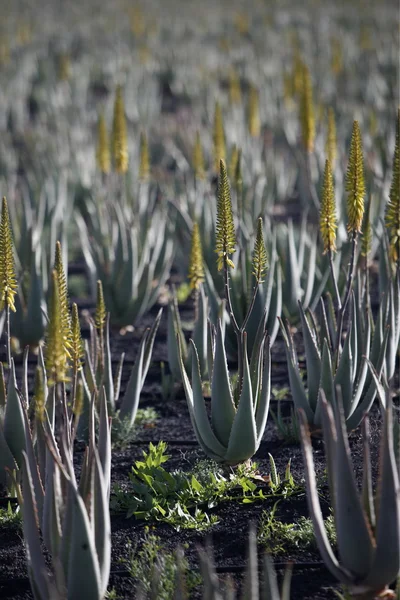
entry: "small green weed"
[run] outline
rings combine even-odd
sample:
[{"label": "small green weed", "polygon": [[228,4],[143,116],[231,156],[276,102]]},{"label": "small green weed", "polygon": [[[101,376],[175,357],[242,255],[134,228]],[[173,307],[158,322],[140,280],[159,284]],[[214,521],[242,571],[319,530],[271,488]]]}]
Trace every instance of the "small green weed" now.
[{"label": "small green weed", "polygon": [[21,515],[21,511],[19,509],[19,505],[14,511],[9,501],[7,508],[0,508],[0,527],[7,527],[11,529],[20,529],[22,521]]},{"label": "small green weed", "polygon": [[112,428],[112,438],[113,444],[121,448],[123,448],[136,439],[139,428],[143,426],[151,426],[157,421],[158,415],[154,408],[150,407],[142,409],[138,409],[133,428],[128,420],[125,422],[118,421],[118,426]]}]

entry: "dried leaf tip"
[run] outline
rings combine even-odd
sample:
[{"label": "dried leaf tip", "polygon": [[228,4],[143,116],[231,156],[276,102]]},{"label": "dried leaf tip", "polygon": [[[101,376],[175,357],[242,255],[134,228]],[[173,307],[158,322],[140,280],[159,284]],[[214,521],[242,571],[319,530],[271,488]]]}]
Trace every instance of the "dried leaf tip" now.
[{"label": "dried leaf tip", "polygon": [[195,178],[200,180],[205,179],[204,157],[203,152],[200,135],[197,130],[193,151],[192,160],[192,167],[194,172]]},{"label": "dried leaf tip", "polygon": [[98,136],[97,141],[96,158],[97,166],[101,173],[108,174],[111,166],[111,162],[109,142],[107,128],[105,118],[103,114],[100,114],[98,121],[98,130],[97,134]]},{"label": "dried leaf tip", "polygon": [[312,152],[314,148],[315,132],[315,110],[312,95],[312,85],[310,72],[307,66],[304,64],[302,71],[302,83],[300,99],[300,119],[303,144],[307,152]]},{"label": "dried leaf tip", "polygon": [[122,174],[127,172],[128,168],[128,154],[127,133],[127,129],[124,104],[122,89],[119,85],[116,92],[114,107],[112,141],[114,165],[116,172]]},{"label": "dried leaf tip", "polygon": [[14,313],[16,311],[14,298],[17,292],[17,284],[13,252],[13,241],[7,201],[5,197],[2,198],[2,209],[0,223],[0,311],[8,306]]},{"label": "dried leaf tip", "polygon": [[326,150],[326,154],[331,166],[333,170],[335,166],[336,157],[337,153],[337,141],[336,128],[335,117],[333,109],[331,107],[328,109],[327,122],[327,129]]},{"label": "dried leaf tip", "polygon": [[226,265],[234,268],[234,264],[228,256],[235,252],[236,238],[230,190],[227,172],[225,162],[221,158],[220,163],[220,172],[218,186],[217,213],[216,232],[216,252],[218,256],[217,262],[218,270],[220,270]]},{"label": "dried leaf tip", "polygon": [[389,200],[386,207],[385,218],[385,222],[388,233],[391,254],[394,261],[400,261],[400,109],[399,107],[397,115],[396,137],[394,154],[393,159],[393,172],[391,186],[389,194]]},{"label": "dried leaf tip", "polygon": [[263,234],[263,221],[261,217],[258,218],[256,239],[253,254],[253,273],[255,277],[258,284],[262,283],[268,267],[268,257],[265,245]]},{"label": "dried leaf tip", "polygon": [[220,104],[217,102],[215,106],[214,120],[213,129],[213,144],[214,160],[215,170],[218,171],[219,170],[220,160],[225,160],[226,154],[226,149],[224,128],[222,112]]},{"label": "dried leaf tip", "polygon": [[259,92],[255,86],[251,85],[250,87],[248,103],[248,129],[251,137],[259,137],[261,130],[261,126],[259,106]]},{"label": "dried leaf tip", "polygon": [[324,253],[331,251],[336,251],[336,244],[335,246],[337,223],[336,217],[335,194],[333,180],[332,170],[330,161],[327,159],[325,163],[320,214],[320,230],[323,243]]},{"label": "dried leaf tip", "polygon": [[148,181],[150,174],[150,164],[149,149],[148,142],[146,134],[142,132],[140,136],[140,154],[139,177],[140,181]]},{"label": "dried leaf tip", "polygon": [[361,232],[361,228],[364,214],[364,202],[365,190],[364,171],[362,141],[358,121],[355,120],[353,125],[348,166],[346,176],[346,190],[348,194],[347,205],[348,219],[347,230],[354,233]]},{"label": "dried leaf tip", "polygon": [[51,386],[68,380],[67,375],[67,355],[65,351],[65,347],[63,333],[59,280],[56,270],[52,271],[52,281],[48,315],[49,320],[46,333],[45,362],[48,379],[48,385]]},{"label": "dried leaf tip", "polygon": [[99,331],[103,330],[106,320],[107,315],[105,302],[104,300],[103,289],[101,280],[97,280],[97,298],[95,314],[95,321],[96,327]]},{"label": "dried leaf tip", "polygon": [[84,357],[84,348],[82,339],[79,319],[78,308],[76,302],[72,306],[72,311],[71,328],[72,332],[71,341],[71,356],[72,368],[75,373],[81,369],[82,364],[82,360]]},{"label": "dried leaf tip", "polygon": [[199,228],[197,223],[195,222],[193,226],[190,256],[188,277],[190,284],[190,289],[197,290],[204,279],[204,271],[202,249]]}]

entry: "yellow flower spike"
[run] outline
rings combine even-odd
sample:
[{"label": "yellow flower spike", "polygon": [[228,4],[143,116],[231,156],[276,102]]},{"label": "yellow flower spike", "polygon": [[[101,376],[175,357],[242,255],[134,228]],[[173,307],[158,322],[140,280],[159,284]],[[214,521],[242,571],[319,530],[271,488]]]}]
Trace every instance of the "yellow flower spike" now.
[{"label": "yellow flower spike", "polygon": [[81,331],[78,310],[77,304],[75,302],[72,306],[71,331],[72,331],[71,340],[71,358],[72,368],[75,373],[81,369],[82,365],[82,360],[84,357],[84,347],[81,335]]},{"label": "yellow flower spike", "polygon": [[304,65],[303,70],[302,87],[300,101],[300,119],[303,144],[307,152],[311,153],[314,149],[315,131],[315,110],[312,95],[312,87],[311,76],[308,67]]},{"label": "yellow flower spike", "polygon": [[140,7],[138,6],[131,9],[130,25],[132,33],[139,38],[143,36],[146,30],[146,26],[143,13]]},{"label": "yellow flower spike", "polygon": [[70,354],[72,333],[71,328],[71,322],[69,310],[67,280],[64,269],[62,259],[62,251],[60,242],[56,241],[56,247],[54,269],[56,271],[58,279],[58,286],[60,305],[62,328],[62,336],[66,354],[68,358],[72,358]]},{"label": "yellow flower spike", "polygon": [[361,238],[361,251],[360,249],[361,256],[365,257],[368,263],[368,258],[371,250],[372,244],[372,229],[370,216],[371,198],[370,196],[367,206],[364,217],[363,234]]},{"label": "yellow flower spike", "polygon": [[391,254],[394,261],[400,261],[400,109],[399,107],[397,115],[396,137],[394,154],[393,157],[393,172],[391,185],[389,195],[389,200],[386,207],[385,216],[385,223],[388,233]]},{"label": "yellow flower spike", "polygon": [[225,160],[226,154],[226,149],[224,128],[223,121],[222,111],[219,102],[216,102],[215,108],[213,130],[213,146],[214,160],[215,170],[219,170],[220,160]]},{"label": "yellow flower spike", "polygon": [[327,159],[325,163],[320,214],[320,230],[323,243],[323,250],[324,254],[329,251],[336,252],[336,244],[335,246],[337,223],[336,217],[335,194],[333,180],[332,170],[330,161]]},{"label": "yellow flower spike", "polygon": [[303,88],[304,70],[306,67],[303,61],[298,48],[295,51],[293,62],[292,80],[293,92],[293,96],[300,96]]},{"label": "yellow flower spike", "polygon": [[18,288],[17,284],[13,252],[13,243],[11,227],[8,209],[7,200],[3,196],[2,203],[2,208],[0,224],[0,312],[7,306],[15,313],[16,311],[14,300]]},{"label": "yellow flower spike", "polygon": [[234,22],[237,32],[242,35],[246,35],[249,31],[250,24],[249,19],[246,13],[240,12],[241,13],[236,13],[234,20]]},{"label": "yellow flower spike", "polygon": [[327,158],[329,161],[332,168],[334,170],[336,160],[337,150],[337,143],[336,128],[335,117],[333,109],[331,107],[328,109],[327,126],[327,136],[325,149]]},{"label": "yellow flower spike", "polygon": [[194,172],[195,178],[201,180],[205,179],[204,159],[203,150],[202,146],[199,132],[197,131],[195,140],[195,144],[193,149],[192,162],[192,167]]},{"label": "yellow flower spike", "polygon": [[364,202],[365,190],[364,171],[362,141],[358,121],[355,120],[353,125],[348,166],[346,176],[346,190],[348,194],[347,203],[348,221],[347,228],[348,232],[356,233],[361,231],[364,212]]},{"label": "yellow flower spike", "polygon": [[193,226],[190,255],[188,276],[191,290],[197,290],[204,279],[204,271],[202,249],[199,228],[197,223],[195,222]]},{"label": "yellow flower spike", "polygon": [[45,339],[46,339],[45,352],[45,363],[49,386],[53,386],[58,383],[68,381],[67,372],[67,355],[65,351],[65,347],[63,335],[62,316],[59,283],[57,273],[54,269],[52,275],[52,281],[50,298],[48,308],[48,322]]},{"label": "yellow flower spike", "polygon": [[126,173],[128,169],[128,154],[127,131],[124,103],[121,85],[118,86],[115,97],[113,121],[112,140],[113,156],[115,171],[120,174]]},{"label": "yellow flower spike", "polygon": [[249,91],[248,108],[248,128],[249,132],[252,137],[259,137],[261,130],[261,125],[259,107],[259,93],[256,87],[255,88],[252,84]]},{"label": "yellow flower spike", "polygon": [[331,66],[332,72],[336,75],[340,74],[343,69],[343,55],[341,42],[338,38],[334,37],[331,41]]},{"label": "yellow flower spike", "polygon": [[65,53],[63,53],[59,56],[58,67],[58,77],[60,81],[66,81],[70,78],[71,72],[71,67],[70,60],[69,56]]},{"label": "yellow flower spike", "polygon": [[237,71],[232,67],[230,71],[229,82],[229,97],[231,105],[241,105],[241,87],[240,82]]},{"label": "yellow flower spike", "polygon": [[142,181],[148,181],[150,174],[150,166],[149,149],[148,145],[147,136],[142,132],[140,136],[140,152],[139,175],[139,179]]},{"label": "yellow flower spike", "polygon": [[75,417],[78,418],[80,417],[83,411],[84,399],[84,390],[83,383],[81,379],[80,378],[77,384],[76,392],[73,406],[72,411]]},{"label": "yellow flower spike", "polygon": [[99,331],[103,330],[106,320],[107,315],[105,302],[104,300],[103,289],[101,280],[97,280],[97,297],[95,315],[95,321],[96,327]]},{"label": "yellow flower spike", "polygon": [[252,264],[254,277],[256,278],[257,284],[261,284],[266,273],[268,266],[268,257],[265,245],[263,234],[263,221],[261,217],[258,218],[256,239],[253,254],[253,259]]},{"label": "yellow flower spike", "polygon": [[230,157],[229,170],[229,177],[232,179],[236,178],[235,177],[236,171],[239,158],[239,150],[235,143],[232,149]]},{"label": "yellow flower spike", "polygon": [[110,149],[107,128],[105,118],[103,114],[100,114],[98,122],[98,132],[96,156],[97,166],[101,173],[108,174],[110,171],[111,164]]},{"label": "yellow flower spike", "polygon": [[220,163],[220,172],[218,184],[217,212],[216,229],[216,252],[218,256],[217,263],[218,270],[222,269],[225,263],[230,267],[234,268],[234,262],[228,257],[235,252],[236,238],[230,190],[227,172],[225,162],[221,158]]}]

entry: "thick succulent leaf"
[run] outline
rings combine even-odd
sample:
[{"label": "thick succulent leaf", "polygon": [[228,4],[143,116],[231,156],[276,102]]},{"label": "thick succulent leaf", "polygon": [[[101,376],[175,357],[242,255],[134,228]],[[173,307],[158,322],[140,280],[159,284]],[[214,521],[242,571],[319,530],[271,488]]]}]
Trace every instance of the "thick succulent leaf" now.
[{"label": "thick succulent leaf", "polygon": [[142,378],[142,388],[151,362],[152,354],[155,338],[162,316],[163,308],[160,309],[149,331],[146,341],[144,357],[143,361]]},{"label": "thick succulent leaf", "polygon": [[331,351],[332,347],[332,342],[326,314],[324,302],[321,297],[318,304],[319,310],[318,316],[320,325],[319,341],[320,347],[322,347],[325,339],[327,340],[328,346]]},{"label": "thick succulent leaf", "polygon": [[253,400],[249,365],[247,356],[246,337],[244,333],[243,356],[243,378],[242,389],[235,417],[232,426],[227,452],[224,460],[229,464],[237,464],[251,458],[255,453],[257,446],[257,432],[254,412],[255,412]]},{"label": "thick succulent leaf", "polygon": [[311,302],[315,279],[316,262],[317,250],[317,242],[315,238],[311,240],[309,250],[308,263],[306,273],[306,282],[305,291],[303,299],[303,305],[307,309]]},{"label": "thick succulent leaf", "polygon": [[359,352],[358,345],[357,317],[357,309],[355,297],[353,292],[351,296],[350,326],[348,336],[351,332],[350,341],[351,346],[352,368],[351,375],[353,383],[355,381],[357,369]]},{"label": "thick succulent leaf", "polygon": [[[5,382],[4,373],[3,363],[1,361],[0,363],[0,420],[2,421],[4,410],[5,410],[7,394],[6,390],[6,386]],[[1,333],[0,331],[0,335],[1,337]]]},{"label": "thick succulent leaf", "polygon": [[58,556],[61,538],[61,512],[63,508],[63,497],[59,469],[55,462],[54,458],[48,448],[46,454],[46,467],[45,492],[43,510],[42,527],[43,537],[47,548],[54,559]]},{"label": "thick succulent leaf", "polygon": [[29,345],[37,345],[44,335],[44,328],[42,308],[44,299],[42,279],[39,274],[34,260],[32,260],[32,265],[30,277],[30,286],[26,314],[23,325],[23,343]]},{"label": "thick succulent leaf", "polygon": [[259,600],[259,583],[258,568],[257,545],[256,531],[254,525],[251,523],[250,528],[248,542],[248,548],[247,565],[245,573],[241,596],[242,600],[246,600],[250,598],[253,600]]},{"label": "thick succulent leaf", "polygon": [[343,565],[354,574],[354,578],[362,578],[367,575],[371,567],[373,556],[373,538],[362,505],[355,478],[347,435],[346,425],[342,406],[340,390],[337,389],[337,408],[335,418],[337,436],[336,459],[334,465],[335,505],[335,523],[336,527],[338,552]]},{"label": "thick succulent leaf", "polygon": [[193,336],[193,340],[197,349],[200,368],[200,372],[204,378],[207,374],[207,322],[208,308],[207,299],[204,292],[203,286],[200,286],[198,298],[198,314],[194,325]]},{"label": "thick succulent leaf", "polygon": [[115,411],[115,402],[114,383],[112,373],[112,358],[110,342],[110,314],[108,314],[106,320],[105,328],[104,351],[104,368],[102,380],[102,386],[105,388],[108,405],[111,413]]},{"label": "thick succulent leaf", "polygon": [[26,545],[28,565],[30,565],[29,574],[32,587],[35,588],[40,595],[40,600],[50,600],[52,597],[50,588],[51,584],[47,569],[42,552],[39,531],[39,525],[35,498],[32,480],[30,472],[28,458],[23,451],[22,458],[22,474],[23,506],[22,510],[23,518],[23,526],[24,538]]},{"label": "thick succulent leaf", "polygon": [[[188,403],[192,406],[194,419],[196,424],[196,428],[205,446],[210,449],[215,454],[221,457],[225,456],[226,446],[221,443],[216,434],[212,428],[207,413],[203,393],[196,348],[191,339],[192,351],[192,401],[190,404],[190,396],[186,395]],[[187,388],[184,380],[185,393]],[[216,371],[216,362],[213,370]],[[182,373],[182,365],[181,370]]]},{"label": "thick succulent leaf", "polygon": [[276,282],[274,286],[271,301],[268,312],[267,326],[269,333],[271,341],[271,345],[273,344],[276,338],[279,328],[279,323],[278,319],[282,313],[283,302],[282,281],[282,270],[280,262],[277,267],[276,274]]},{"label": "thick succulent leaf", "polygon": [[110,490],[111,470],[111,421],[108,416],[107,402],[105,397],[104,388],[102,388],[99,399],[100,407],[99,427],[98,444],[98,452],[102,469],[107,492],[107,498]]},{"label": "thick succulent leaf", "polygon": [[213,553],[210,547],[205,550],[199,547],[198,550],[200,561],[200,567],[203,583],[203,600],[224,600],[219,590],[219,580],[215,570],[213,557]]},{"label": "thick succulent leaf", "polygon": [[368,308],[366,313],[365,326],[361,348],[362,349],[361,356],[361,362],[358,371],[358,375],[356,383],[354,387],[355,391],[352,401],[350,410],[348,414],[351,414],[355,409],[359,402],[364,389],[368,371],[368,367],[367,360],[370,354],[371,338],[371,328],[370,309]]},{"label": "thick succulent leaf", "polygon": [[307,371],[308,401],[313,412],[315,412],[317,403],[318,393],[320,383],[321,367],[321,359],[315,338],[312,333],[310,326],[300,302],[298,304],[302,326],[303,338],[305,348]]},{"label": "thick succulent leaf", "polygon": [[94,450],[93,460],[94,480],[94,519],[95,543],[101,578],[101,590],[100,599],[105,596],[107,589],[109,577],[111,561],[111,529],[109,507],[109,483],[104,476],[104,469],[97,451],[98,450]]},{"label": "thick succulent leaf", "polygon": [[253,345],[250,362],[250,370],[252,385],[253,397],[257,403],[257,396],[261,374],[262,365],[262,361],[266,331],[266,313],[264,310],[263,316],[260,321]]},{"label": "thick succulent leaf", "polygon": [[215,344],[215,334],[214,327],[208,318],[207,325],[207,364],[208,374],[209,380],[211,380],[213,371],[214,364]]},{"label": "thick succulent leaf", "polygon": [[4,421],[4,436],[10,450],[18,466],[21,467],[22,463],[22,453],[25,449],[25,424],[23,410],[17,389],[14,360],[11,358],[11,366],[9,376],[7,399]]},{"label": "thick succulent leaf", "polygon": [[[364,386],[367,390],[361,402],[355,407],[353,406],[352,412],[347,420],[347,427],[349,431],[357,427],[360,423],[364,415],[368,413],[372,405],[376,395],[377,389],[375,379],[371,376],[371,382],[368,389]],[[378,360],[375,366],[376,371],[380,377],[382,371],[386,353],[386,349],[389,331],[387,329],[385,335]]]},{"label": "thick succulent leaf", "polygon": [[369,520],[371,527],[375,530],[375,514],[374,497],[372,481],[372,470],[370,448],[370,435],[369,420],[367,416],[362,423],[363,441],[363,469],[362,492],[362,496],[363,508]]},{"label": "thick succulent leaf", "polygon": [[289,343],[290,338],[284,336],[287,361],[289,376],[289,380],[292,397],[295,405],[297,409],[302,409],[306,415],[309,423],[313,423],[314,419],[314,414],[309,404],[307,395],[303,383],[301,379],[297,361],[293,361],[293,354],[294,348]]},{"label": "thick succulent leaf", "polygon": [[303,410],[299,410],[299,423],[302,446],[308,507],[310,516],[313,523],[314,533],[318,548],[320,552],[325,565],[336,579],[344,583],[349,583],[353,580],[351,573],[341,566],[338,561],[333,552],[327,536],[320,504],[312,451],[312,447],[307,418]]},{"label": "thick succulent leaf", "polygon": [[182,349],[183,359],[185,364],[187,363],[188,355],[188,350],[181,323],[176,295],[174,290],[172,298],[171,297],[168,304],[167,331],[167,356],[170,370],[176,380],[180,380],[179,352],[177,338],[179,335],[179,341]]},{"label": "thick succulent leaf", "polygon": [[[26,453],[29,463],[36,501],[40,520],[42,519],[44,498],[44,491],[39,470],[39,465],[35,454],[27,411],[23,408],[23,413],[25,425],[25,432],[26,436],[25,439]],[[37,430],[43,431],[42,423],[37,423]]]},{"label": "thick succulent leaf", "polygon": [[143,371],[143,367],[146,345],[146,341],[150,331],[146,331],[142,338],[138,352],[123,399],[122,398],[121,407],[119,413],[119,418],[122,422],[126,420],[129,424],[129,428],[132,427],[136,416],[140,398],[140,394],[142,389]]},{"label": "thick succulent leaf", "polygon": [[8,489],[11,483],[9,474],[7,470],[12,473],[17,467],[16,463],[12,454],[9,448],[4,435],[3,426],[0,420],[0,485]]},{"label": "thick succulent leaf", "polygon": [[218,322],[216,332],[216,342],[214,360],[214,367],[211,385],[211,421],[213,430],[216,436],[223,446],[227,447],[229,442],[232,425],[236,414],[230,383],[223,337],[220,322]]},{"label": "thick succulent leaf", "polygon": [[335,479],[334,474],[337,446],[337,436],[333,414],[333,406],[327,402],[325,394],[321,389],[320,396],[321,407],[320,411],[322,426],[326,463],[326,469],[332,507],[335,511],[335,501],[336,497],[335,488]]},{"label": "thick succulent leaf", "polygon": [[[327,401],[333,406],[335,403],[335,391],[332,372],[332,363],[331,354],[326,340],[325,338],[323,347],[321,365],[321,371],[320,390],[323,390]],[[321,426],[321,394],[319,394],[314,420],[314,425]]]},{"label": "thick succulent leaf", "polygon": [[278,586],[276,573],[274,567],[273,562],[269,556],[265,553],[263,562],[264,564],[264,573],[263,592],[262,596],[263,600],[281,600]]},{"label": "thick succulent leaf", "polygon": [[377,511],[375,537],[376,541],[376,548],[372,567],[366,579],[366,583],[378,591],[393,581],[398,576],[400,567],[400,487],[393,442],[393,427],[391,402],[386,406],[385,419],[385,425],[382,433],[381,450],[381,465],[379,482],[377,492]]},{"label": "thick succulent leaf", "polygon": [[85,598],[85,600],[99,600],[102,596],[102,584],[99,564],[96,552],[94,536],[91,527],[86,510],[84,502],[71,482],[67,482],[71,492],[72,512],[72,526],[70,540],[69,561],[67,587],[67,596],[68,600],[76,600],[76,598]]},{"label": "thick succulent leaf", "polygon": [[353,359],[352,346],[353,331],[351,328],[347,333],[347,334],[343,349],[339,360],[339,364],[334,379],[334,386],[340,386],[342,393],[344,414],[346,418],[350,413],[352,407],[353,389]]},{"label": "thick succulent leaf", "polygon": [[256,418],[257,441],[257,449],[260,444],[264,433],[268,417],[271,387],[271,359],[270,340],[268,336],[265,341],[263,356],[265,361],[261,383],[261,390],[258,390],[257,397],[256,413],[255,420]]}]

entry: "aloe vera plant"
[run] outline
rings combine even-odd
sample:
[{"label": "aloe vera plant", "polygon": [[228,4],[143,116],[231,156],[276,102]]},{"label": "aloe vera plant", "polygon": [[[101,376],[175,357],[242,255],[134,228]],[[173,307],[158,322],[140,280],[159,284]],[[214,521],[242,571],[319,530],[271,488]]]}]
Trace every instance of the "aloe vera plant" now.
[{"label": "aloe vera plant", "polygon": [[393,439],[392,407],[389,399],[384,414],[384,426],[381,434],[380,473],[378,487],[374,498],[373,493],[368,418],[363,422],[363,480],[361,493],[356,484],[346,430],[346,423],[339,391],[339,401],[333,409],[322,393],[321,415],[327,460],[328,478],[337,538],[338,558],[334,554],[325,530],[318,493],[307,418],[304,412],[300,410],[300,427],[306,478],[307,499],[317,544],[325,564],[332,574],[342,583],[353,598],[372,600],[388,591],[388,586],[398,577],[400,569],[400,502],[399,467],[394,450]]},{"label": "aloe vera plant", "polygon": [[[321,299],[319,306],[320,310],[319,328],[312,311],[304,311],[299,302],[299,307],[307,366],[307,387],[303,382],[300,374],[295,344],[288,324],[281,323],[281,330],[284,338],[289,374],[290,386],[295,407],[302,409],[306,415],[310,426],[318,430],[321,426],[321,390],[332,405],[337,403],[335,387],[341,385],[344,402],[344,412],[348,429],[354,429],[359,425],[365,413],[369,411],[376,395],[376,385],[368,369],[367,358],[369,358],[380,375],[385,363],[389,332],[386,328],[386,313],[381,309],[374,327],[369,304],[359,296],[353,293],[351,297],[349,327],[338,363],[336,364],[334,347],[336,335],[334,312],[332,305],[328,303],[328,311]],[[375,331],[372,337],[372,327]]]},{"label": "aloe vera plant", "polygon": [[222,332],[222,326],[220,321],[216,329],[215,348],[212,359],[211,394],[211,423],[208,417],[202,389],[200,368],[196,346],[192,340],[192,370],[190,383],[183,361],[182,354],[180,354],[180,369],[191,421],[199,444],[207,455],[218,462],[234,465],[249,459],[254,455],[260,445],[267,421],[270,397],[271,355],[269,338],[263,332],[259,339],[257,347],[253,352],[251,363],[249,366],[246,344],[246,334],[244,334],[241,360],[243,365],[243,379],[240,395],[236,401],[238,387],[233,391],[228,368]]},{"label": "aloe vera plant", "polygon": [[[42,437],[45,441],[44,463],[40,466],[31,441],[26,414],[27,434],[27,449],[23,454],[21,503],[23,507],[23,530],[27,550],[29,579],[36,598],[43,600],[64,600],[83,597],[101,600],[106,596],[111,560],[111,531],[109,511],[109,498],[111,454],[110,423],[108,419],[106,400],[104,394],[101,404],[98,446],[95,445],[94,422],[94,406],[92,402],[90,437],[89,444],[85,454],[79,484],[76,479],[68,440],[69,432],[65,428],[58,447],[54,435],[54,421],[45,409],[39,425]],[[51,555],[51,572],[49,573],[40,545],[40,531],[42,532],[45,544]]]},{"label": "aloe vera plant", "polygon": [[82,248],[94,290],[98,279],[102,280],[105,301],[112,318],[112,323],[121,327],[131,325],[156,303],[161,288],[169,275],[173,257],[174,248],[168,216],[165,212],[156,209],[151,216],[147,213],[131,225],[127,224],[122,208],[117,205],[112,210],[95,208],[87,223],[79,214],[77,220],[81,234]]}]

